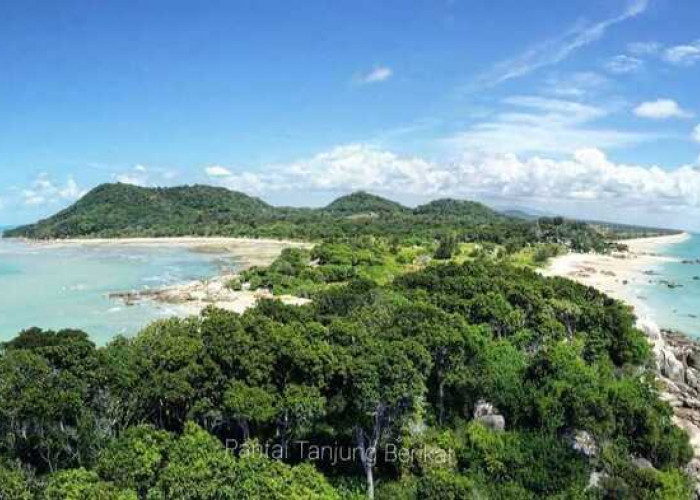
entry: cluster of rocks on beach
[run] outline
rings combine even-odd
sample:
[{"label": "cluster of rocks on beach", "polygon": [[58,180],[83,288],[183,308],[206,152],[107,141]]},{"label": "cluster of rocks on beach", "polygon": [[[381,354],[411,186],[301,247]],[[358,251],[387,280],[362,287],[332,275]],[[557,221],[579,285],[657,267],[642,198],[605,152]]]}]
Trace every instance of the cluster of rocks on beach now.
[{"label": "cluster of rocks on beach", "polygon": [[[269,290],[263,289],[253,291],[246,288],[245,283],[242,290],[234,290],[228,285],[239,276],[225,274],[206,280],[198,281],[156,289],[137,291],[119,292],[110,294],[110,298],[120,300],[127,306],[133,306],[143,301],[153,301],[173,307],[181,316],[198,315],[206,308],[211,306],[235,312],[242,313],[249,308],[254,306],[260,300],[274,298]],[[298,305],[308,303],[309,299],[284,295],[274,297],[287,304]]]},{"label": "cluster of rocks on beach", "polygon": [[675,424],[686,431],[690,438],[690,444],[693,449],[694,457],[688,465],[687,472],[696,480],[696,498],[700,499],[700,343],[680,333],[659,329],[655,323],[647,320],[640,320],[638,327],[646,333],[653,347],[656,362],[657,376],[662,388],[661,398],[670,404],[673,410]]}]

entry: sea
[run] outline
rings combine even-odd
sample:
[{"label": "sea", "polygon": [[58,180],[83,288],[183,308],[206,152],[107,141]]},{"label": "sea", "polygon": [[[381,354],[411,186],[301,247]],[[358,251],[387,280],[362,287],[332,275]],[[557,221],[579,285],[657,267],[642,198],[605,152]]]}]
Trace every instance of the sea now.
[{"label": "sea", "polygon": [[196,252],[183,247],[60,245],[29,244],[21,241],[0,239],[0,341],[9,340],[22,330],[31,327],[50,329],[75,328],[85,330],[97,344],[104,344],[117,335],[133,335],[153,320],[173,316],[177,312],[171,307],[149,301],[130,306],[108,296],[111,292],[147,290],[214,276],[223,270],[232,271],[241,266],[234,256]]},{"label": "sea", "polygon": [[[147,290],[209,277],[223,270],[234,271],[241,266],[234,256],[196,252],[182,246],[140,246],[42,245],[13,240],[0,239],[0,341],[9,340],[22,330],[34,326],[46,329],[77,328],[86,331],[97,344],[104,344],[117,335],[134,335],[151,321],[176,315],[179,311],[166,305],[147,301],[130,306],[109,297],[111,292]],[[659,247],[657,252],[672,257],[672,261],[658,264],[645,284],[637,285],[638,313],[653,320],[662,328],[676,330],[700,339],[700,235],[693,235],[684,242]]]},{"label": "sea", "polygon": [[700,338],[700,235],[694,234],[681,243],[674,243],[658,247],[656,252],[662,255],[672,257],[671,261],[661,263],[649,270],[655,274],[649,276],[647,282],[639,286],[635,292],[641,303],[642,314],[650,318],[661,328],[679,331],[696,338]]}]

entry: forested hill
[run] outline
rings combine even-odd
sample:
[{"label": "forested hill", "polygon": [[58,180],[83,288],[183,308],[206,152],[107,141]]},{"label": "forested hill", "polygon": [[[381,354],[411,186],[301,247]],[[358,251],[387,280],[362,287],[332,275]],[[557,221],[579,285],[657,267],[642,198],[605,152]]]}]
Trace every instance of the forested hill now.
[{"label": "forested hill", "polygon": [[437,217],[461,217],[479,223],[486,224],[509,219],[514,222],[514,218],[501,214],[486,206],[480,203],[470,201],[450,199],[441,199],[432,201],[415,209],[414,213],[418,215]]},{"label": "forested hill", "polygon": [[70,207],[49,218],[32,225],[17,228],[6,233],[8,237],[22,236],[39,239],[90,236],[102,236],[109,237],[146,234],[154,236],[162,236],[188,234],[201,225],[220,225],[229,220],[250,220],[274,209],[262,200],[222,188],[206,186],[195,186],[164,188],[147,188],[124,184],[104,184],[94,189]]},{"label": "forested hill", "polygon": [[339,215],[388,214],[407,213],[411,210],[398,203],[375,195],[360,191],[338,198],[323,209],[323,211],[332,214]]},{"label": "forested hill", "polygon": [[462,242],[492,242],[512,250],[542,242],[563,244],[584,251],[605,249],[607,244],[599,232],[584,224],[562,219],[542,219],[538,221],[525,221],[503,215],[479,203],[446,199],[433,201],[413,209],[371,194],[360,192],[341,197],[325,207],[316,209],[304,208],[274,207],[257,198],[222,188],[206,186],[190,186],[167,188],[147,188],[123,184],[104,184],[94,189],[69,208],[35,224],[15,228],[5,233],[5,237],[25,237],[35,239],[48,239],[108,237],[219,236],[289,238],[316,240],[362,236],[375,236],[404,241],[409,240],[431,241],[449,235]]}]

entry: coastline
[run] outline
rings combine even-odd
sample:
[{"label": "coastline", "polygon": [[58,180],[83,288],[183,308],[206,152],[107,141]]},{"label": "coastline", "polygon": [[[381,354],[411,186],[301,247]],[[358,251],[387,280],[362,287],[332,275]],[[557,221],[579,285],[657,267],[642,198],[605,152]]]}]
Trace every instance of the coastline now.
[{"label": "coastline", "polygon": [[283,249],[292,247],[301,248],[311,248],[313,244],[306,242],[287,240],[245,238],[223,237],[206,237],[184,236],[186,237],[140,238],[113,238],[37,240],[25,239],[10,239],[6,241],[18,241],[39,248],[64,248],[76,246],[97,247],[139,247],[143,248],[170,247],[187,248],[194,252],[223,254],[227,254],[238,259],[242,263],[243,268],[268,265],[277,258]]},{"label": "coastline", "polygon": [[648,281],[655,272],[655,268],[666,263],[678,260],[660,253],[664,247],[681,243],[691,238],[687,232],[673,235],[625,240],[618,242],[627,246],[629,251],[621,252],[614,252],[610,255],[571,253],[554,258],[547,268],[542,271],[543,275],[566,277],[587,286],[591,286],[617,299],[632,305],[640,317],[648,317],[651,311],[637,288]]},{"label": "coastline", "polygon": [[[128,307],[147,301],[166,306],[177,316],[187,316],[199,315],[204,309],[211,306],[240,313],[255,306],[259,299],[272,298],[272,294],[266,291],[232,290],[228,288],[228,283],[242,271],[253,266],[269,266],[285,248],[311,248],[313,243],[287,240],[218,237],[169,237],[163,238],[73,239],[41,241],[29,240],[21,240],[32,245],[48,248],[60,248],[74,246],[107,247],[185,247],[194,252],[213,253],[235,257],[239,265],[237,273],[225,272],[206,279],[187,282],[150,290],[129,290],[115,291],[109,294],[110,299],[119,301]],[[289,296],[282,296],[277,298],[288,304],[298,305],[308,303],[307,299]]]},{"label": "coastline", "polygon": [[684,242],[691,236],[687,233],[675,235],[620,241],[628,246],[628,250],[607,255],[595,255],[571,253],[553,259],[547,268],[541,271],[543,275],[564,277],[595,288],[633,307],[637,320],[637,327],[646,334],[652,347],[656,365],[656,373],[660,389],[660,397],[672,407],[674,424],[688,433],[693,451],[693,458],[686,468],[686,472],[694,479],[696,498],[700,498],[700,342],[681,333],[661,329],[652,318],[652,311],[635,286],[647,281],[654,275],[654,267],[678,260],[665,255],[661,252],[664,247]]}]

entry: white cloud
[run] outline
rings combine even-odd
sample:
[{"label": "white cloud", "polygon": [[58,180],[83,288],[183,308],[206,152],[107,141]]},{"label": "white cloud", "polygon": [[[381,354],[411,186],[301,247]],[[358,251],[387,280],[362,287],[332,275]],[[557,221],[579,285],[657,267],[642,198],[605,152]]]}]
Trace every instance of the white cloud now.
[{"label": "white cloud", "polygon": [[692,135],[693,140],[699,143],[700,143],[700,124],[698,124],[694,129]]},{"label": "white cloud", "polygon": [[607,86],[611,81],[605,76],[595,72],[576,72],[576,73],[565,75],[558,75],[547,79],[545,86],[545,91],[554,95],[567,98],[580,98],[599,91]]},{"label": "white cloud", "polygon": [[679,106],[678,103],[670,99],[660,99],[653,101],[643,102],[634,109],[634,113],[640,117],[658,120],[663,120],[671,118],[688,118],[693,116],[693,115]]},{"label": "white cloud", "polygon": [[495,116],[490,120],[475,124],[468,129],[447,139],[447,144],[455,151],[472,150],[493,153],[532,153],[569,154],[578,149],[596,147],[608,149],[631,145],[655,138],[649,134],[628,132],[592,126],[593,122],[610,114],[612,106],[599,107],[571,101],[529,96],[518,96],[505,99],[504,102],[510,109]]},{"label": "white cloud", "polygon": [[178,175],[176,171],[168,168],[152,167],[148,167],[144,165],[138,164],[127,171],[111,175],[114,181],[125,184],[129,184],[144,187],[160,186],[170,184]]},{"label": "white cloud", "polygon": [[684,45],[679,45],[667,48],[664,52],[663,59],[670,63],[679,66],[692,66],[699,62],[700,62],[700,40]]},{"label": "white cloud", "polygon": [[74,201],[84,195],[85,191],[81,189],[72,177],[67,178],[65,185],[61,186],[54,183],[54,182],[47,173],[40,173],[29,188],[21,191],[23,202],[26,206],[37,206],[54,204],[67,201]]},{"label": "white cloud", "polygon": [[659,53],[663,47],[660,43],[656,42],[637,42],[628,44],[627,49],[632,54],[639,56],[644,56],[655,55]]},{"label": "white cloud", "polygon": [[[255,192],[294,191],[352,191],[360,189],[397,196],[484,198],[504,198],[510,200],[528,200],[546,204],[557,202],[572,204],[585,203],[589,210],[581,214],[591,216],[590,208],[601,209],[644,210],[652,214],[665,210],[675,210],[680,214],[685,209],[696,211],[700,208],[700,167],[684,166],[669,171],[661,168],[622,164],[611,162],[601,150],[593,148],[577,150],[569,159],[558,160],[537,155],[526,157],[510,154],[466,155],[454,161],[441,163],[412,156],[402,156],[364,144],[352,144],[337,147],[307,159],[232,176],[230,182],[240,190],[244,185],[255,187]],[[221,184],[231,186],[228,179],[220,179]]]},{"label": "white cloud", "polygon": [[605,67],[609,72],[617,74],[626,74],[640,71],[644,66],[644,62],[638,58],[626,55],[617,55],[608,61]]},{"label": "white cloud", "polygon": [[228,169],[218,165],[213,165],[205,169],[206,174],[211,177],[217,178],[218,177],[230,177],[233,173]]},{"label": "white cloud", "polygon": [[361,84],[369,84],[385,82],[386,81],[393,76],[393,70],[386,66],[377,66],[365,74],[357,75],[356,78],[357,82]]},{"label": "white cloud", "polygon": [[258,193],[285,190],[352,190],[367,189],[374,190],[397,189],[403,192],[421,192],[427,194],[439,191],[440,187],[449,185],[452,181],[449,173],[441,171],[428,161],[415,157],[400,157],[391,152],[380,150],[366,144],[351,144],[337,147],[304,160],[270,167],[260,172],[249,172],[233,174],[229,177],[217,179],[220,184],[233,189]]},{"label": "white cloud", "polygon": [[613,26],[640,15],[645,12],[649,4],[649,0],[632,0],[621,15],[606,19],[594,24],[580,23],[568,32],[532,47],[515,58],[498,63],[489,71],[479,76],[476,82],[476,87],[493,86],[517,78],[522,77],[544,67],[555,65],[565,60],[580,49],[603,38],[607,31]]}]

